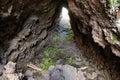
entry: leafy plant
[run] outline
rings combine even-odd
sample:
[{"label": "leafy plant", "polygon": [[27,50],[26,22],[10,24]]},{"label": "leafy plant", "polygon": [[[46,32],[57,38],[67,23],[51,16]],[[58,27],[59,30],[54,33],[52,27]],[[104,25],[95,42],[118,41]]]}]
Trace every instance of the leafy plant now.
[{"label": "leafy plant", "polygon": [[47,58],[43,61],[44,62],[40,64],[42,65],[40,65],[42,69],[47,70],[50,66],[55,64],[53,60],[51,58]]},{"label": "leafy plant", "polygon": [[61,39],[62,38],[58,35],[55,35],[53,38],[54,41],[60,41]]},{"label": "leafy plant", "polygon": [[114,4],[114,0],[109,0],[107,1],[111,4]]},{"label": "leafy plant", "polygon": [[67,62],[70,64],[74,63],[73,62],[73,57],[69,57],[68,59],[67,57]]},{"label": "leafy plant", "polygon": [[47,47],[45,51],[44,52],[45,56],[47,57],[52,56],[56,56],[56,54],[57,54],[62,51],[61,50],[59,47],[60,46],[55,45],[52,47]]},{"label": "leafy plant", "polygon": [[66,36],[66,40],[70,41],[71,40],[72,40],[74,35],[73,32],[71,33]]},{"label": "leafy plant", "polygon": [[53,49],[53,53],[57,53],[61,51],[60,47],[56,45],[54,45]]},{"label": "leafy plant", "polygon": [[[54,60],[57,55],[61,50],[59,47],[60,46],[55,45],[54,46],[50,46],[46,47],[45,52],[44,50],[44,55],[45,55],[44,59],[40,65],[42,69],[47,70],[50,66],[55,64]],[[50,57],[51,57],[51,58],[50,59]],[[52,58],[54,59],[51,59]]]},{"label": "leafy plant", "polygon": [[113,34],[112,34],[111,38],[112,42],[114,42],[118,41],[117,38],[117,36]]},{"label": "leafy plant", "polygon": [[116,7],[120,6],[120,0],[106,0],[110,3],[108,4],[111,4],[111,6]]},{"label": "leafy plant", "polygon": [[45,51],[44,52],[45,56],[48,57],[52,54],[52,51],[50,47],[47,47]]}]

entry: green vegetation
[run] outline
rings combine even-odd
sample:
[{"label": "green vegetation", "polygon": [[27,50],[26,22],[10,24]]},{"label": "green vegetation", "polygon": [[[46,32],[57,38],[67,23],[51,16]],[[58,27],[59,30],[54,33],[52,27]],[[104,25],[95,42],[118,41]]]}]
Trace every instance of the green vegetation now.
[{"label": "green vegetation", "polygon": [[66,40],[70,41],[71,40],[72,40],[74,35],[73,32],[71,33],[66,36]]},{"label": "green vegetation", "polygon": [[47,70],[50,66],[55,64],[55,62],[50,58],[46,58],[45,61],[44,59],[42,64],[41,62],[41,68],[45,70]]},{"label": "green vegetation", "polygon": [[67,62],[70,64],[74,63],[73,62],[73,57],[68,57],[70,58],[66,58]]},{"label": "green vegetation", "polygon": [[112,42],[114,42],[118,41],[117,38],[118,37],[114,34],[112,34],[111,38]]},{"label": "green vegetation", "polygon": [[46,58],[47,57],[55,57],[60,51],[61,53],[61,48],[60,50],[59,46],[55,45],[52,47],[47,47],[44,52]]},{"label": "green vegetation", "polygon": [[111,4],[111,6],[115,7],[120,6],[120,0],[108,0],[109,4]]},{"label": "green vegetation", "polygon": [[62,38],[58,35],[55,35],[53,38],[54,41],[60,41],[61,39]]},{"label": "green vegetation", "polygon": [[[120,13],[119,15],[120,11],[120,0],[106,0],[109,2],[110,10],[110,14],[113,14],[116,19],[114,25],[119,28],[120,26],[120,17],[119,19]],[[113,42],[116,41],[114,36],[113,34],[112,39]],[[114,20],[113,19],[113,21],[114,21]]]},{"label": "green vegetation", "polygon": [[114,0],[109,0],[107,1],[111,4],[114,4]]},{"label": "green vegetation", "polygon": [[59,47],[60,46],[55,45],[54,46],[50,46],[46,47],[45,51],[44,52],[44,59],[42,59],[42,61],[40,65],[42,69],[47,70],[51,65],[55,65],[55,61],[57,57],[57,54],[62,51],[61,50]]}]

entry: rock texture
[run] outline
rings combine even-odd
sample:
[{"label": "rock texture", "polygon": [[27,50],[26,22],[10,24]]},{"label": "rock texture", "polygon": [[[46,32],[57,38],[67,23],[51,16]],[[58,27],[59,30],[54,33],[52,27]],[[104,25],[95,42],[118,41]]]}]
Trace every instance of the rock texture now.
[{"label": "rock texture", "polygon": [[11,62],[9,62],[5,65],[3,70],[2,71],[2,75],[0,76],[0,80],[21,80],[23,76],[23,74],[21,73],[17,73],[19,74],[15,73],[15,67],[16,63],[14,63],[10,61]]},{"label": "rock texture", "polygon": [[17,68],[21,67],[25,67],[25,63],[29,62],[29,60],[33,58],[34,54],[39,53],[42,48],[45,44],[47,40],[49,40],[50,35],[58,18],[60,13],[61,7],[63,4],[64,0],[63,1],[59,0],[56,1],[52,0],[33,0],[35,1],[29,0],[25,0],[27,1],[21,0],[18,1],[14,0],[9,0],[3,1],[5,0],[0,0],[0,62],[5,64],[6,63],[10,60],[16,62],[17,64]]},{"label": "rock texture", "polygon": [[[106,0],[73,0],[68,0],[68,6],[70,13],[71,22],[72,28],[75,34],[75,36],[77,43],[82,50],[84,50],[84,51],[88,57],[94,60],[98,65],[99,67],[99,64],[104,64],[108,65],[106,66],[109,70],[112,66],[112,71],[114,67],[114,70],[115,68],[118,73],[120,69],[119,67],[120,61],[119,63],[120,57],[120,43],[119,38],[120,40],[120,34],[117,28],[115,27],[114,26],[110,18],[106,12],[105,9],[106,11],[104,4],[106,3],[102,3]],[[112,76],[113,78],[113,75],[116,73],[113,73]],[[106,64],[109,63],[109,65]]]},{"label": "rock texture", "polygon": [[42,48],[49,39],[51,32],[54,28],[54,26],[57,21],[61,9],[63,5],[67,6],[70,15],[72,28],[75,34],[75,36],[77,43],[82,50],[86,53],[88,57],[92,58],[98,65],[101,64],[106,66],[110,71],[114,69],[115,71],[119,73],[120,71],[120,61],[119,63],[120,57],[120,34],[117,28],[114,27],[113,24],[107,14],[106,14],[104,5],[102,2],[105,0],[0,0],[0,62],[5,64],[10,60],[17,63],[17,70],[20,68],[25,67],[28,62],[32,59],[35,53],[39,53]]},{"label": "rock texture", "polygon": [[50,70],[41,74],[43,75],[38,79],[36,80],[87,80],[87,79],[81,70],[76,70],[78,69],[74,67],[69,65],[55,65],[57,66],[52,66],[48,69]]}]

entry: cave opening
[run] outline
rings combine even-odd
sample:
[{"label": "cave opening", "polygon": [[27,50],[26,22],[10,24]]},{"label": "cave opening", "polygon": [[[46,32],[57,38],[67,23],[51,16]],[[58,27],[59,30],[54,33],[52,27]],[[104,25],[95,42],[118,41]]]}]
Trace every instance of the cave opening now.
[{"label": "cave opening", "polygon": [[69,14],[69,12],[67,8],[66,7],[62,7],[61,12],[59,18],[59,23],[58,24],[60,27],[67,28],[71,29],[70,19]]},{"label": "cave opening", "polygon": [[[66,7],[62,7],[62,8],[60,16],[60,20],[59,25],[61,25],[65,27],[70,27],[69,28],[71,27],[70,23],[70,19],[68,9]],[[65,26],[65,25],[66,25],[67,26]]]},{"label": "cave opening", "polygon": [[[73,35],[73,30],[71,28],[70,18],[69,13],[69,9],[68,11],[67,7],[63,6],[61,9],[61,10],[58,21],[56,29],[58,33],[59,31],[59,34],[63,40],[64,37],[64,40],[66,36],[70,36],[72,34]],[[74,36],[72,36],[72,37],[73,37]]]}]

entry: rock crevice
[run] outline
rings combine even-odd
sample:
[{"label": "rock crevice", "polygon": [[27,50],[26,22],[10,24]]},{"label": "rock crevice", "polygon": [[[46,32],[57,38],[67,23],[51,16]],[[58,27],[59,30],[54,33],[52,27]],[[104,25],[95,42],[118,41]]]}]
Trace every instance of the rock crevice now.
[{"label": "rock crevice", "polygon": [[[73,32],[74,32],[76,41],[79,47],[85,52],[87,56],[96,61],[97,64],[108,64],[104,66],[110,66],[109,69],[112,65],[111,69],[115,68],[118,73],[120,69],[118,68],[120,63],[119,64],[120,50],[120,43],[119,38],[120,38],[118,29],[115,27],[113,27],[113,24],[110,19],[106,13],[104,6],[104,4],[99,0],[91,0],[93,1],[87,0],[56,0],[58,1],[52,0],[30,0],[18,0],[20,1],[13,0],[9,0],[3,1],[5,0],[0,0],[0,11],[1,9],[0,16],[0,62],[6,64],[9,60],[13,61],[17,63],[17,68],[25,67],[25,63],[29,62],[33,57],[35,53],[39,53],[39,52],[42,48],[48,41],[53,29],[54,29],[55,25],[56,24],[60,14],[60,12],[63,6],[66,6],[68,9],[71,21],[71,24]],[[101,59],[103,60],[101,63]]]}]

